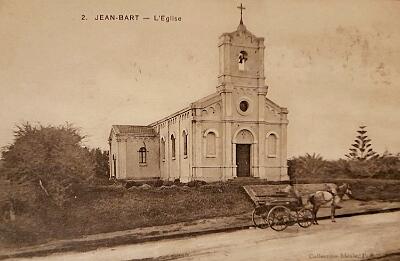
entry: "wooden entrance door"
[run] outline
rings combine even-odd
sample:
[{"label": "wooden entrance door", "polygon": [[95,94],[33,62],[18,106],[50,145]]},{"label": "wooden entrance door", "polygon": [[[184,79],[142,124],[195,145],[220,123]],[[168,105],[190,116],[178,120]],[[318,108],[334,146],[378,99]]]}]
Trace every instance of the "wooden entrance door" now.
[{"label": "wooden entrance door", "polygon": [[249,177],[250,175],[250,144],[237,144],[236,147],[236,157],[237,173],[237,177]]}]

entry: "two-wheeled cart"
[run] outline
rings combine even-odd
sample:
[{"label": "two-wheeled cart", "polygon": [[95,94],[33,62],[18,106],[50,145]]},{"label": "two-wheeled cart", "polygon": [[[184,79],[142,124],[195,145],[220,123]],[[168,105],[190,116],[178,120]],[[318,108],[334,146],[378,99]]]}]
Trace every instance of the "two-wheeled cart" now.
[{"label": "two-wheeled cart", "polygon": [[313,221],[313,215],[312,211],[304,206],[298,198],[289,196],[287,193],[278,193],[271,195],[258,195],[255,209],[253,210],[252,217],[253,222],[256,227],[263,228],[269,227],[276,231],[284,231],[287,227],[297,223],[301,227],[306,228],[312,225]]}]

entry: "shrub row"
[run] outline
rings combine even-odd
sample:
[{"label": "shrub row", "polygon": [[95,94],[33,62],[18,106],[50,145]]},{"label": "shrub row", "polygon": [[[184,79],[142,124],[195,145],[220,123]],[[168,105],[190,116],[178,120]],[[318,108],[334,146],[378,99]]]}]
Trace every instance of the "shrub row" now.
[{"label": "shrub row", "polygon": [[293,178],[299,179],[304,178],[314,178],[318,177],[327,178],[364,178],[387,179],[400,179],[400,155],[383,155],[373,159],[361,161],[357,160],[346,160],[342,159],[336,160],[326,160],[318,155],[313,154],[313,155],[308,154],[305,156],[297,157],[288,161],[289,171],[289,175]]}]

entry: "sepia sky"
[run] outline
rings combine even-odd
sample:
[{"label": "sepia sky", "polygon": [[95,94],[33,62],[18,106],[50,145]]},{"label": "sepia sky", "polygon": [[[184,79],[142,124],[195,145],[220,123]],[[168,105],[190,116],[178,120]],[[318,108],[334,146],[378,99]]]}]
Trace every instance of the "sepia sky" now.
[{"label": "sepia sky", "polygon": [[[107,138],[112,124],[131,124],[146,125],[186,106],[190,103],[215,91],[218,71],[218,38],[222,33],[236,30],[240,17],[237,7],[241,1],[183,1],[152,1],[46,0],[24,1],[0,0],[0,147],[12,143],[12,130],[15,125],[26,121],[57,125],[68,121],[82,128],[82,132],[88,135],[87,145],[107,148]],[[301,0],[283,1],[279,0],[251,1],[244,1],[244,22],[248,30],[260,37],[264,37],[266,46],[265,65],[269,98],[289,110],[288,145],[288,157],[316,152],[329,159],[344,157],[360,124],[365,124],[376,151],[400,152],[400,1],[380,0],[347,0],[325,1]],[[94,21],[97,14],[139,15],[139,21]],[[161,15],[183,17],[181,22],[154,22],[153,15]],[[82,21],[82,14],[88,19]]]}]

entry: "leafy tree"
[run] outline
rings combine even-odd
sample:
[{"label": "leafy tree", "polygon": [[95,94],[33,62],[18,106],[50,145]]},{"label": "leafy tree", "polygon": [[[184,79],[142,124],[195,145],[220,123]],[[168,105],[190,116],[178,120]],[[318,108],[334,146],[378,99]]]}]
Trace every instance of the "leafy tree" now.
[{"label": "leafy tree", "polygon": [[94,159],[94,164],[95,162],[94,168],[94,172],[97,178],[109,178],[109,155],[108,151],[103,151],[99,148],[95,148],[97,149],[93,149],[90,151],[91,155]]},{"label": "leafy tree", "polygon": [[350,151],[349,153],[345,155],[348,159],[362,161],[378,157],[379,156],[372,148],[371,139],[369,139],[367,133],[366,126],[360,126],[358,131],[357,129],[358,134],[355,139],[349,150]]},{"label": "leafy tree", "polygon": [[82,185],[82,181],[86,179],[94,174],[95,160],[91,155],[89,149],[83,146],[84,136],[80,134],[78,129],[67,123],[61,126],[53,126],[33,125],[29,123],[16,126],[14,133],[14,142],[10,145],[4,148],[2,152],[3,162],[3,166],[7,171],[9,179],[14,183],[35,185],[35,192],[37,188],[55,203],[60,206],[73,197],[78,188]]}]

